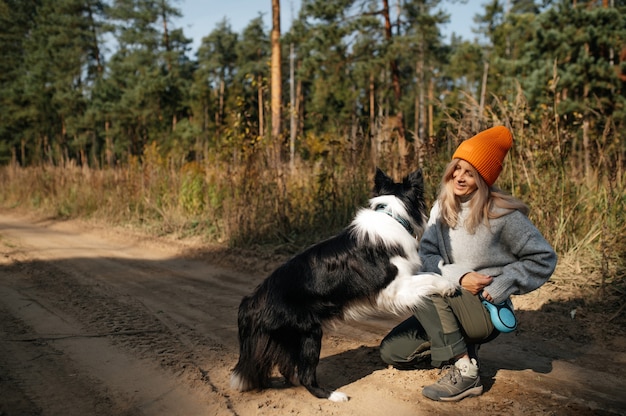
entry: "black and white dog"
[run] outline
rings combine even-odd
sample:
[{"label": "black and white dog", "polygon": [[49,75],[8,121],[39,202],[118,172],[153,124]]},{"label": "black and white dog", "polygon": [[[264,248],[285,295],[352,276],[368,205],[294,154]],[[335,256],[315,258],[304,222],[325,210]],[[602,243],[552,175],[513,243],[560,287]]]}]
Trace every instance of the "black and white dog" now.
[{"label": "black and white dog", "polygon": [[337,235],[310,247],[292,258],[277,269],[255,289],[251,295],[243,298],[238,313],[240,356],[231,376],[231,388],[242,391],[268,387],[271,374],[276,366],[288,382],[300,384],[316,397],[339,402],[348,400],[348,395],[318,386],[315,371],[319,361],[324,325],[340,319],[357,319],[383,312],[403,316],[419,305],[424,297],[436,293],[444,295],[453,293],[457,288],[438,275],[419,273],[418,239],[424,228],[426,210],[423,193],[423,179],[421,170],[414,171],[397,184],[378,168],[375,177],[374,196],[369,202],[369,208],[361,208],[350,226]]}]

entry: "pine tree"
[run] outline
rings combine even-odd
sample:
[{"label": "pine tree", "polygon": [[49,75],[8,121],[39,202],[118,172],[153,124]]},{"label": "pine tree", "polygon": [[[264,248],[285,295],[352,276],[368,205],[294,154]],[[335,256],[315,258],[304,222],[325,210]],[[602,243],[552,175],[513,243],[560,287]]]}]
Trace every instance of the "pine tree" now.
[{"label": "pine tree", "polygon": [[[429,138],[434,136],[434,124],[435,108],[434,87],[439,81],[437,75],[442,72],[435,69],[441,67],[445,60],[448,51],[444,48],[439,26],[447,22],[450,17],[445,13],[437,10],[441,1],[435,0],[415,0],[405,2],[402,12],[403,32],[397,39],[398,46],[396,49],[403,62],[403,73],[408,74],[404,78],[406,84],[414,85],[412,102],[405,100],[405,110],[407,114],[413,113],[413,135],[412,139],[414,158],[419,166],[422,161],[422,152],[429,142]],[[411,70],[414,70],[414,77],[407,77]],[[415,160],[409,160],[412,165]]]},{"label": "pine tree", "polygon": [[24,110],[31,125],[23,132],[29,143],[32,161],[46,161],[52,163],[64,163],[70,160],[75,160],[86,165],[88,149],[92,142],[88,139],[92,135],[85,119],[89,91],[98,72],[99,48],[97,23],[93,17],[101,8],[101,4],[95,0],[86,1],[82,0],[43,0],[34,17],[32,29],[24,42],[25,66],[29,70],[23,72],[25,105]]},{"label": "pine tree", "polygon": [[[565,1],[539,15],[531,27],[531,40],[523,46],[523,57],[519,60],[517,68],[532,108],[555,109],[563,127],[574,132],[569,142],[573,151],[582,150],[584,171],[586,177],[590,177],[592,172],[591,160],[596,149],[603,147],[597,142],[602,140],[605,130],[614,124],[623,125],[625,120],[626,94],[618,75],[613,51],[620,50],[626,40],[626,14],[615,8],[573,6]],[[575,133],[580,125],[580,134]],[[580,139],[582,146],[578,145]]]},{"label": "pine tree", "polygon": [[26,85],[25,41],[29,32],[33,29],[36,8],[41,1],[35,0],[2,0],[0,4],[0,48],[2,55],[0,62],[0,111],[0,163],[4,164],[10,161],[14,161],[24,165],[29,162],[26,141],[26,132],[30,125],[26,110],[27,104],[24,93]]},{"label": "pine tree", "polygon": [[242,34],[241,41],[237,43],[237,73],[235,77],[236,84],[243,86],[242,97],[245,107],[239,110],[244,114],[246,127],[250,130],[250,134],[260,138],[265,136],[265,99],[269,78],[270,42],[263,24],[263,18],[259,16],[250,22],[245,28]]},{"label": "pine tree", "polygon": [[237,63],[237,53],[238,35],[233,31],[228,21],[224,19],[209,35],[203,38],[197,53],[198,65],[195,76],[195,89],[200,94],[203,101],[203,121],[204,129],[208,131],[212,125],[214,134],[209,134],[208,138],[214,137],[216,145],[225,131],[226,105],[229,92],[235,78]]},{"label": "pine tree", "polygon": [[184,37],[181,30],[171,30],[169,26],[169,18],[179,16],[180,12],[174,8],[165,0],[115,0],[108,10],[118,48],[110,59],[106,85],[102,87],[113,102],[110,108],[111,134],[115,139],[115,152],[119,155],[129,154],[141,155],[146,144],[150,141],[156,141],[162,149],[172,149],[177,146],[173,140],[179,114],[186,114],[184,107],[187,86],[184,78],[189,76],[185,55],[190,41]]}]

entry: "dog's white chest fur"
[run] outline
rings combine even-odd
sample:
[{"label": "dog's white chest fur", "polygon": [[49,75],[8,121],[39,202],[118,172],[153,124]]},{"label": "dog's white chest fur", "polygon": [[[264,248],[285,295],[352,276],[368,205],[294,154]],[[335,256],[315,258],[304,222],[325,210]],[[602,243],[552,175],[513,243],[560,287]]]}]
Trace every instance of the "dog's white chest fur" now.
[{"label": "dog's white chest fur", "polygon": [[350,305],[344,312],[344,318],[359,320],[372,315],[389,314],[404,316],[423,302],[424,298],[433,294],[448,295],[453,293],[457,290],[457,286],[438,275],[430,273],[419,273],[421,263],[418,253],[419,244],[415,236],[410,235],[393,216],[396,215],[408,217],[403,207],[392,198],[382,196],[370,201],[372,206],[378,203],[385,203],[392,211],[393,215],[367,209],[359,211],[353,223],[355,235],[360,242],[366,241],[376,244],[402,247],[405,255],[392,257],[390,261],[397,269],[397,275],[376,297],[374,301],[367,301]]}]

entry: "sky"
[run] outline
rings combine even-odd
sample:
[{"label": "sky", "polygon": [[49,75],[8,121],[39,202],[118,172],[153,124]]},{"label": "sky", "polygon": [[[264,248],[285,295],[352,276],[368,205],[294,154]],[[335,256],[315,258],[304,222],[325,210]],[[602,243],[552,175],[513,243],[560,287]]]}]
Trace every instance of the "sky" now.
[{"label": "sky", "polygon": [[[173,0],[172,5],[180,9],[183,16],[173,22],[175,26],[183,29],[185,35],[193,40],[191,53],[195,55],[202,38],[214,30],[219,22],[226,18],[229,22],[233,31],[240,34],[251,20],[262,14],[267,29],[271,28],[271,0]],[[474,0],[467,0],[465,5],[455,1],[444,2],[444,7],[451,16],[450,21],[443,30],[445,35],[449,37],[452,32],[468,40],[473,40],[475,36],[470,29],[474,26],[473,19],[474,15],[483,11],[482,1]],[[290,27],[291,21],[297,17],[300,6],[300,0],[281,0],[281,31],[286,32]],[[394,4],[393,0],[390,4]]]}]

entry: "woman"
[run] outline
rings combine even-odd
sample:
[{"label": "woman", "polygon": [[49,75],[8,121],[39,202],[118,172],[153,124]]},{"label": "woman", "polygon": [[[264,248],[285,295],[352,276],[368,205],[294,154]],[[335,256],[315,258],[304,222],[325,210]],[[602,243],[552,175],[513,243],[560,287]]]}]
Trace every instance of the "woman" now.
[{"label": "woman", "polygon": [[478,372],[477,346],[493,339],[499,334],[478,295],[495,304],[509,302],[509,296],[527,293],[538,288],[547,281],[555,269],[557,258],[553,249],[527,217],[528,209],[524,203],[492,186],[502,170],[502,163],[512,144],[512,135],[506,127],[498,126],[484,131],[465,141],[458,147],[444,173],[438,198],[431,211],[428,226],[421,240],[419,253],[423,263],[422,271],[436,273],[459,284],[461,288],[455,295],[448,297],[432,296],[423,308],[415,309],[414,315],[393,329],[383,340],[380,348],[381,356],[385,362],[401,369],[424,368],[429,364],[436,367],[449,363],[454,364],[445,367],[448,371],[438,382],[424,388],[423,394],[432,400],[457,401],[465,397],[481,395],[483,389]]}]

